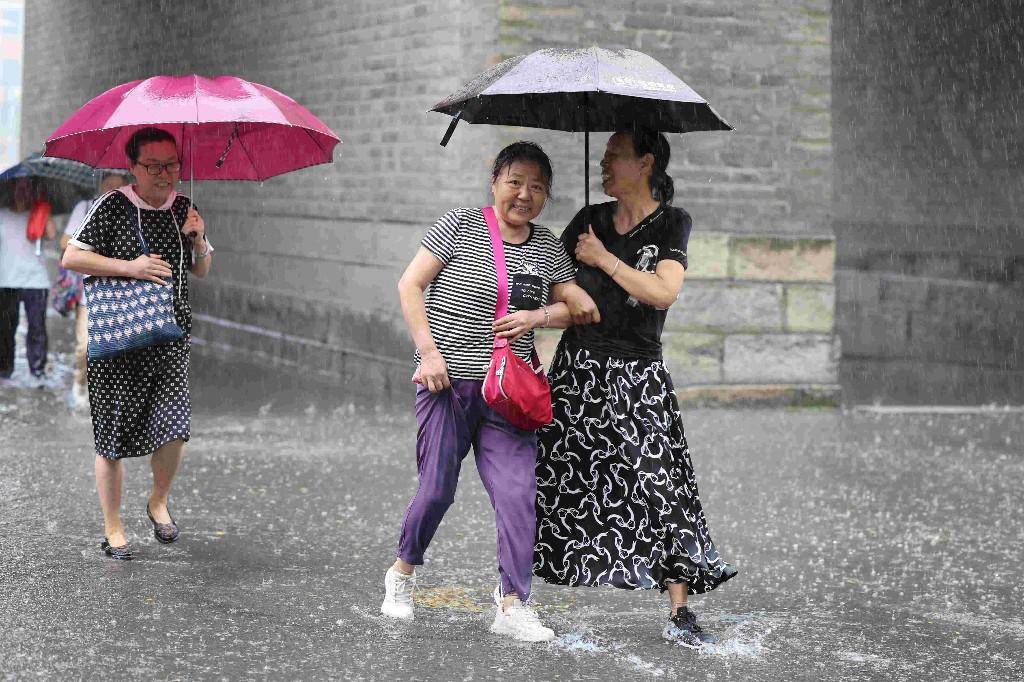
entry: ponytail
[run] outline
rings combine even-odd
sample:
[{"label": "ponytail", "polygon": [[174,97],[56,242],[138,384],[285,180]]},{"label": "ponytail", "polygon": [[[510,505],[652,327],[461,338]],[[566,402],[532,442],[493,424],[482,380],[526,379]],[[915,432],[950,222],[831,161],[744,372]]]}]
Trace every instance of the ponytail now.
[{"label": "ponytail", "polygon": [[664,204],[671,204],[674,194],[674,180],[666,173],[671,154],[671,150],[667,138],[661,133],[642,126],[636,126],[631,129],[624,131],[630,134],[634,150],[638,157],[650,153],[653,157],[652,173],[649,181],[651,193],[653,198]]}]

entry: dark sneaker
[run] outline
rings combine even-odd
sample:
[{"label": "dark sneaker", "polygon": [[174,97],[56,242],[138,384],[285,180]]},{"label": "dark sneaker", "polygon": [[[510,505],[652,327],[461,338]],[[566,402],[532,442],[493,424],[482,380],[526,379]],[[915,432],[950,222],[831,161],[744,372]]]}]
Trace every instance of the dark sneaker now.
[{"label": "dark sneaker", "polygon": [[663,638],[689,648],[698,648],[706,644],[713,644],[718,643],[712,634],[704,631],[697,622],[696,615],[686,607],[682,607],[673,614],[663,631]]}]

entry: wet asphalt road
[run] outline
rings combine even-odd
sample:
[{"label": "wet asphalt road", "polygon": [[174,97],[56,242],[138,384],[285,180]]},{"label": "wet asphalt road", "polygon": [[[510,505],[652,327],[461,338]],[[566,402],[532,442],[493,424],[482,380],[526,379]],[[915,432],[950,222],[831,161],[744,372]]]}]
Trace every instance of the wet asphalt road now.
[{"label": "wet asphalt road", "polygon": [[304,391],[279,377],[249,374],[244,386],[216,386],[201,377],[226,377],[197,361],[193,438],[170,505],[184,532],[179,543],[162,547],[152,538],[144,511],[149,475],[146,460],[127,462],[124,516],[138,560],[113,563],[97,551],[102,528],[93,486],[90,423],[64,408],[59,368],[49,388],[0,385],[0,679],[84,679],[107,675],[131,679],[544,679],[703,679],[716,680],[837,679],[1018,680],[1024,675],[1024,590],[1019,583],[1024,555],[1024,417],[1019,413],[976,415],[884,415],[835,411],[689,411],[685,418],[701,492],[716,543],[741,574],[720,590],[691,602],[722,644],[697,654],[660,640],[666,610],[660,594],[537,586],[538,611],[560,636],[552,645],[520,645],[489,635],[489,595],[495,580],[493,516],[471,462],[464,468],[460,492],[431,549],[421,576],[415,625],[393,624],[378,615],[383,573],[391,560],[403,510],[415,487],[413,423],[401,405],[393,413],[350,409],[324,385]]}]

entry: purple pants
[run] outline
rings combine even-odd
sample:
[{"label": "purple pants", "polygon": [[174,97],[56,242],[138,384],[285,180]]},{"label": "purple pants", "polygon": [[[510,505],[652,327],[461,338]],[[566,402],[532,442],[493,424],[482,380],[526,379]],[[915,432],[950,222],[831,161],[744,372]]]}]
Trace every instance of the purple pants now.
[{"label": "purple pants", "polygon": [[45,369],[47,358],[47,348],[46,317],[48,289],[40,288],[0,288],[0,377],[10,377],[14,369],[15,355],[15,335],[20,319],[20,305],[24,304],[28,325],[26,340],[26,351],[30,372],[36,376],[41,375]]},{"label": "purple pants", "polygon": [[497,555],[502,594],[516,594],[525,603],[531,592],[533,550],[536,534],[536,513],[535,509],[537,440],[535,433],[515,428],[486,404],[481,392],[482,381],[453,379],[451,388],[435,394],[418,386],[415,407],[418,424],[417,443],[418,489],[407,509],[403,522],[397,556],[412,565],[422,565],[424,554],[449,506],[453,503],[462,461],[472,445],[479,474],[495,511],[497,530]]}]

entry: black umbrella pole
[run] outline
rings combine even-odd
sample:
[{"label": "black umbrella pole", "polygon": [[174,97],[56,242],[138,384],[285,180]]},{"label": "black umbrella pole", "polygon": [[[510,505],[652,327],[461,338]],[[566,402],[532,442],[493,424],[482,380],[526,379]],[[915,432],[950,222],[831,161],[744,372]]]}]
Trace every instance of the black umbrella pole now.
[{"label": "black umbrella pole", "polygon": [[585,136],[584,150],[585,150],[584,168],[585,180],[585,207],[586,213],[585,217],[589,219],[589,197],[590,193],[589,174],[589,131],[588,110],[589,106],[588,97],[588,92],[583,92],[583,125]]},{"label": "black umbrella pole", "polygon": [[589,175],[589,131],[585,131],[585,158],[584,162],[585,168],[585,206],[589,212],[589,198],[590,194]]}]

